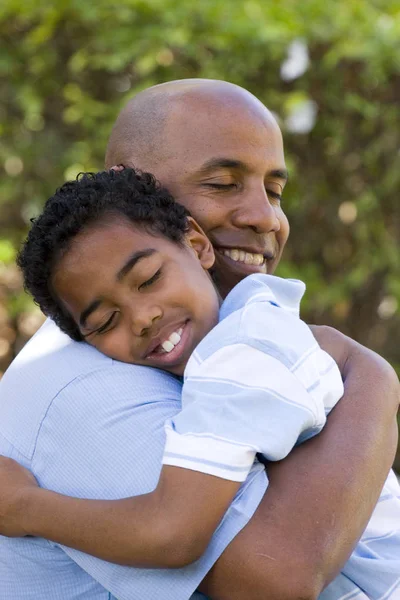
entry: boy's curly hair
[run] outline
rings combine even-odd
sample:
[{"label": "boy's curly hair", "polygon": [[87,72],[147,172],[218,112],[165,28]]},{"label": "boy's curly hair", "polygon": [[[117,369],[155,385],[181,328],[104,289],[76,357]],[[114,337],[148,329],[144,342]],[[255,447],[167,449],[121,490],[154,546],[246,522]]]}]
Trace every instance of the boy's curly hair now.
[{"label": "boy's curly hair", "polygon": [[182,243],[188,228],[188,211],[174,200],[167,190],[160,186],[153,175],[133,169],[127,168],[120,172],[110,171],[79,174],[75,181],[65,182],[46,203],[42,213],[32,221],[32,227],[18,255],[17,262],[23,273],[25,289],[29,292],[44,314],[53,319],[58,326],[74,340],[82,341],[83,337],[73,319],[64,308],[54,292],[51,282],[55,267],[76,236],[85,229],[110,217],[121,217],[157,235],[164,236],[177,243]]}]

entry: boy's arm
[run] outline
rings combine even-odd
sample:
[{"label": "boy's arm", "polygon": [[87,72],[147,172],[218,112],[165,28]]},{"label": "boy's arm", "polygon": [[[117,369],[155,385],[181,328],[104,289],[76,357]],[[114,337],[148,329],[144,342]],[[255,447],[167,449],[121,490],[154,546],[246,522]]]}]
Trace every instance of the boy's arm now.
[{"label": "boy's arm", "polygon": [[[323,433],[297,450],[277,468],[271,466],[269,491],[251,522],[225,552],[209,580],[213,598],[228,598],[224,590],[231,590],[231,598],[250,598],[246,590],[258,589],[259,594],[267,582],[272,594],[276,586],[279,591],[275,597],[282,598],[280,587],[293,580],[294,589],[327,583],[342,566],[370,516],[390,464],[385,455],[394,450],[394,416],[398,401],[398,382],[387,363],[369,351],[350,341],[352,348],[347,360],[336,351],[340,344],[329,345],[318,337],[322,346],[342,362],[347,394],[343,402],[346,410],[335,409],[329,424],[330,435]],[[5,495],[0,503],[0,532],[11,534],[5,530],[6,523],[21,525],[21,519],[27,533],[45,536],[82,549],[112,561],[149,566],[181,566],[197,558],[205,546],[237,489],[237,484],[199,473],[173,468],[162,471],[171,477],[160,481],[157,493],[120,501],[85,501],[70,499],[41,490],[30,491],[14,483],[14,501],[12,494],[13,479],[5,473],[5,466],[13,467],[13,462],[3,463],[0,489],[7,489],[9,512]],[[259,565],[260,557],[272,557],[269,568],[250,580],[247,575],[257,575],[252,568],[243,569],[250,556],[254,559],[253,566]],[[387,408],[379,412],[377,399],[387,394]],[[142,534],[141,542],[136,560],[133,547]],[[173,495],[166,497],[163,489],[164,483]],[[336,435],[341,435],[341,446],[336,448]],[[185,534],[185,528],[191,528],[191,542]],[[119,521],[115,519],[116,505],[121,512]],[[283,572],[289,566],[290,575],[282,578]],[[232,573],[231,555],[237,565]],[[171,519],[164,520],[170,506]],[[141,510],[143,517],[135,531],[135,524],[140,518]],[[184,498],[194,498],[190,505]],[[266,550],[255,554],[254,548]],[[14,502],[18,494],[22,501]],[[344,418],[351,420],[351,428]],[[21,535],[16,529],[12,535]],[[225,582],[223,590],[220,575]],[[354,430],[355,421],[360,429]],[[366,467],[365,458],[371,460]]]},{"label": "boy's arm", "polygon": [[[184,410],[173,418],[174,426],[170,427],[164,460],[164,466],[157,488],[149,494],[118,500],[84,500],[65,496],[35,487],[27,490],[19,517],[15,517],[16,529],[4,519],[0,526],[0,534],[17,535],[21,526],[25,534],[40,536],[112,562],[137,566],[168,567],[184,566],[201,556],[239,487],[239,482],[244,481],[258,451],[275,460],[279,460],[288,454],[302,431],[325,419],[323,404],[317,408],[315,400],[309,397],[304,387],[278,359],[242,343],[222,348],[199,366],[184,384],[183,393],[186,399]],[[311,344],[316,345],[307,327],[293,316],[292,333],[309,335]],[[2,486],[12,492],[11,483],[3,477]],[[225,378],[227,367],[231,374],[227,384]],[[209,390],[209,378],[214,381]],[[180,432],[174,431],[179,422]],[[11,473],[14,464],[9,463]]]},{"label": "boy's arm", "polygon": [[[10,535],[36,535],[118,564],[153,567],[181,567],[198,559],[205,550],[213,534],[239,487],[251,468],[258,450],[277,460],[288,454],[302,431],[313,424],[316,418],[314,405],[303,386],[282,363],[261,351],[242,343],[222,348],[199,366],[193,377],[185,382],[183,392],[186,399],[185,409],[173,418],[174,423],[169,425],[163,469],[156,489],[149,494],[118,500],[87,500],[69,497],[37,487],[13,461],[0,463],[0,486],[10,498],[7,505],[12,508],[0,521],[0,533]],[[231,376],[228,385],[223,379],[227,365],[236,378],[236,384]],[[13,509],[12,494],[23,501]],[[242,378],[248,379],[249,363],[252,373],[247,385],[242,386]],[[283,402],[285,395],[296,405],[295,409]],[[307,327],[295,318],[296,326]],[[262,387],[267,375],[268,386]],[[214,380],[209,390],[209,377]],[[180,423],[179,434],[174,428]],[[8,475],[4,470],[8,463]]]},{"label": "boy's arm", "polygon": [[345,395],[330,414],[326,426],[320,434],[293,450],[285,461],[268,465],[269,487],[258,509],[248,524],[233,540],[204,581],[200,589],[215,600],[258,600],[265,597],[271,600],[315,599],[342,568],[361,535],[372,513],[393,460],[397,442],[396,414],[399,402],[399,383],[396,375],[388,363],[379,356],[331,328],[312,328],[320,346],[341,364],[345,387]]},{"label": "boy's arm", "polygon": [[156,567],[175,568],[184,566],[196,560],[203,554],[213,534],[239,487],[240,483],[222,479],[194,471],[168,466],[163,467],[157,488],[149,494],[117,500],[91,500],[68,497],[39,487],[31,473],[11,459],[0,457],[0,488],[5,491],[0,502],[0,534],[12,537],[30,535],[46,538],[62,545],[72,547],[110,562],[141,567]]}]

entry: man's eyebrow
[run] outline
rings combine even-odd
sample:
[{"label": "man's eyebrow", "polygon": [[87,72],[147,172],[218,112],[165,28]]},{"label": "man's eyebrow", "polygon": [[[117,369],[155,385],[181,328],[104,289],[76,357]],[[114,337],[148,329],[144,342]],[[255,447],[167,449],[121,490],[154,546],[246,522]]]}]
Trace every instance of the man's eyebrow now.
[{"label": "man's eyebrow", "polygon": [[232,159],[222,158],[212,158],[207,161],[203,164],[199,170],[200,173],[206,173],[213,170],[220,168],[237,169],[248,170],[247,166],[241,161]]},{"label": "man's eyebrow", "polygon": [[[241,161],[222,157],[223,158],[213,158],[205,162],[202,166],[199,171],[200,174],[205,174],[211,171],[219,168],[234,169],[240,169],[243,171],[249,171],[249,167],[245,163]],[[286,182],[289,176],[287,169],[275,169],[266,174],[269,176],[276,177],[285,181]]]},{"label": "man's eyebrow", "polygon": [[[134,266],[142,259],[146,258],[150,256],[156,252],[156,250],[149,248],[149,249],[138,251],[131,255],[125,263],[118,272],[116,276],[117,281],[121,281]],[[86,322],[88,318],[100,305],[102,301],[99,297],[90,303],[82,312],[79,318],[79,323],[80,327],[85,328]]]},{"label": "man's eyebrow", "polygon": [[273,170],[268,173],[268,176],[276,177],[285,181],[286,182],[287,182],[289,178],[289,174],[287,169],[275,169],[277,170]]}]

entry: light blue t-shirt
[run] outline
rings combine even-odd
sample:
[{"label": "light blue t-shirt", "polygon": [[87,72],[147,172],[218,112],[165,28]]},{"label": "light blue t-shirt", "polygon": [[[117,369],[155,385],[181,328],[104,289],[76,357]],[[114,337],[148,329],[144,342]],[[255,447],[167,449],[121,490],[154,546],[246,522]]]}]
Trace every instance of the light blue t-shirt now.
[{"label": "light blue t-shirt", "polygon": [[[51,321],[47,321],[23,349],[0,381],[0,453],[15,459],[33,471],[41,486],[75,497],[112,499],[147,493],[155,488],[158,480],[165,440],[164,423],[181,409],[181,384],[177,378],[159,370],[120,363],[106,357],[87,344],[74,342],[61,332]],[[250,519],[264,494],[267,483],[264,468],[256,464],[226,514],[203,557],[195,563],[182,569],[142,569],[115,565],[39,538],[8,539],[0,536],[0,600],[187,600],[231,541]]]}]

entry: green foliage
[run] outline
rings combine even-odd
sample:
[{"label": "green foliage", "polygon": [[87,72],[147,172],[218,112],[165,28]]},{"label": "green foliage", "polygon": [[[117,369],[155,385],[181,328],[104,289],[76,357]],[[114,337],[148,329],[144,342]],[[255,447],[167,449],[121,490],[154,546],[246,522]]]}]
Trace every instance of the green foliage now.
[{"label": "green foliage", "polygon": [[[167,0],[122,0],[115,6],[103,0],[85,2],[74,0],[3,0],[0,7],[0,164],[0,263],[5,274],[30,219],[64,178],[73,178],[78,171],[101,169],[107,137],[120,107],[136,92],[157,82],[188,77],[226,78],[249,89],[274,111],[282,124],[291,179],[283,202],[293,228],[281,274],[303,277],[308,285],[304,314],[310,321],[332,324],[379,352],[400,368],[400,321],[397,307],[400,302],[400,209],[397,197],[400,187],[400,0],[338,0],[334,3],[321,0],[230,0],[200,0],[196,3]],[[0,279],[0,302],[12,311],[11,322],[18,328],[18,310],[27,311],[25,301],[17,301],[19,290]],[[285,63],[293,41],[307,49],[309,64],[296,76],[285,76]],[[306,113],[312,122],[299,133],[299,118]]]}]

